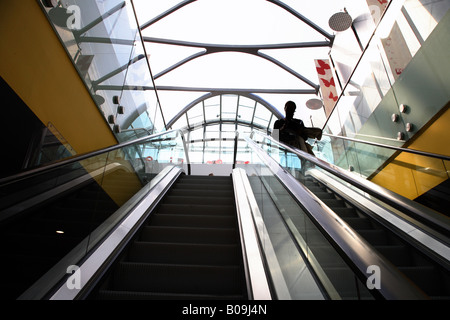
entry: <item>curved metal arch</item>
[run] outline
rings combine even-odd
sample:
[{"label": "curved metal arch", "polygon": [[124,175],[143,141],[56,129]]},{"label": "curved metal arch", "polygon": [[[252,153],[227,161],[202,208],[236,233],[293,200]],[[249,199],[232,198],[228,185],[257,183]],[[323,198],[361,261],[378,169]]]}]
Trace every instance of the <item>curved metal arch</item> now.
[{"label": "curved metal arch", "polygon": [[[221,124],[235,124],[251,128],[257,129],[261,131],[267,132],[269,128],[267,127],[262,126],[258,124],[253,124],[248,122],[237,120],[238,121],[230,120],[213,120],[205,123],[195,123],[194,125],[190,126],[186,126],[182,128],[176,129],[183,132],[187,131],[191,131],[197,129],[201,128],[200,127],[216,125]],[[220,140],[217,138],[213,138],[211,139]]]},{"label": "curved metal arch", "polygon": [[203,51],[196,53],[178,62],[154,76],[155,80],[164,75],[189,62],[195,59],[211,54],[226,52],[235,52],[253,55],[273,63],[282,69],[291,74],[313,88],[318,91],[320,86],[311,81],[299,73],[269,55],[260,52],[260,50],[272,49],[293,48],[327,47],[331,45],[329,41],[282,44],[270,45],[222,45],[201,43],[181,41],[165,39],[160,39],[149,37],[143,37],[144,42],[148,42],[172,45],[185,46],[190,47],[201,48],[205,49]]},{"label": "curved metal arch", "polygon": [[262,98],[257,95],[250,93],[246,93],[238,94],[231,92],[223,91],[225,92],[216,92],[212,93],[212,92],[206,94],[194,100],[185,107],[167,123],[167,128],[171,128],[175,122],[179,120],[182,116],[199,103],[213,97],[225,94],[233,94],[246,97],[260,103],[262,105],[267,109],[279,119],[285,117],[281,112],[268,102]]},{"label": "curved metal arch", "polygon": [[186,0],[179,3],[173,7],[169,9],[163,13],[154,18],[140,26],[140,29],[143,30],[148,27],[160,20],[166,17],[172,13],[191,3],[192,3],[198,0]]},{"label": "curved metal arch", "polygon": [[312,28],[316,31],[323,35],[327,38],[332,42],[334,41],[335,36],[329,33],[307,18],[286,4],[278,0],[265,0],[267,1],[275,5],[276,5],[285,10]]},{"label": "curved metal arch", "polygon": [[[316,31],[320,33],[333,42],[335,36],[330,34],[329,33],[307,18],[295,10],[284,3],[278,0],[265,0],[281,8],[294,16],[312,28]],[[148,27],[160,20],[166,17],[172,13],[184,7],[185,6],[197,1],[198,0],[184,0],[168,10],[140,26],[140,29],[143,30]]]}]

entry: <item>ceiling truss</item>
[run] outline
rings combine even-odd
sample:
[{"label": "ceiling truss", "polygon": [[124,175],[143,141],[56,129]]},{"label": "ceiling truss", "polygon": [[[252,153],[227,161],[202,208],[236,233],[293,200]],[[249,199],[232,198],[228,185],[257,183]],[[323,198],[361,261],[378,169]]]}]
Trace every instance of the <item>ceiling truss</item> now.
[{"label": "ceiling truss", "polygon": [[[198,58],[211,54],[226,52],[235,52],[253,55],[266,60],[274,64],[280,68],[308,85],[311,89],[267,89],[247,88],[243,89],[233,88],[203,88],[172,86],[158,86],[153,83],[153,87],[147,86],[124,86],[102,85],[103,82],[126,70],[129,66],[142,60],[148,58],[144,55],[140,55],[132,59],[126,64],[112,71],[106,75],[92,82],[93,87],[97,90],[153,90],[206,92],[210,95],[226,94],[249,95],[253,97],[255,93],[286,94],[317,94],[319,90],[320,86],[304,76],[268,54],[261,51],[264,50],[309,48],[320,47],[331,47],[334,40],[334,36],[325,31],[313,22],[295,10],[279,0],[265,0],[285,10],[310,27],[325,37],[324,41],[289,43],[272,44],[250,45],[235,45],[213,44],[183,41],[141,36],[143,43],[154,43],[199,48],[203,49],[202,51],[187,57],[177,62],[164,70],[153,76],[153,81]],[[148,28],[157,22],[186,6],[198,0],[184,0],[163,13],[140,25],[139,30],[142,36],[142,31]],[[101,43],[107,43],[125,45],[134,45],[134,41],[130,40],[83,36],[83,32],[79,32],[76,36],[78,42]],[[166,128],[170,128],[173,123],[183,115],[182,111],[166,124]],[[265,101],[263,104],[278,117],[281,115]],[[99,19],[103,19],[110,15],[123,6],[122,4]],[[185,113],[192,106],[192,103],[183,109]],[[98,23],[97,20],[83,30],[89,29],[94,23]]]}]

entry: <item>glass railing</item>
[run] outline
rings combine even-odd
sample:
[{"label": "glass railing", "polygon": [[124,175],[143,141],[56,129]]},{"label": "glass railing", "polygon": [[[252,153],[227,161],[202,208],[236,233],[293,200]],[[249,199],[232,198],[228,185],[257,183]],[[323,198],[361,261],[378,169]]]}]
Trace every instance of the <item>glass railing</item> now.
[{"label": "glass railing", "polygon": [[119,141],[128,135],[119,135],[123,130],[140,127],[147,128],[152,134],[165,130],[165,122],[161,112],[159,99],[155,88],[146,50],[143,43],[132,2],[128,0],[112,0],[108,1],[98,0],[86,1],[60,0],[54,8],[55,1],[39,1],[43,10],[56,33],[98,108],[113,131],[119,137]]},{"label": "glass railing", "polygon": [[171,167],[176,166],[182,167],[187,174],[189,170],[189,160],[185,147],[182,133],[178,131],[170,131],[115,146],[96,152],[67,159],[61,162],[0,180],[0,229],[2,262],[1,267],[2,274],[8,274],[8,279],[2,282],[2,298],[15,299],[19,297],[34,299],[49,290],[66,274],[68,266],[75,265],[86,256],[117,223],[127,215],[127,208],[140,200],[138,194],[144,189],[152,188],[154,183]]},{"label": "glass railing", "polygon": [[121,132],[116,135],[120,143],[121,142],[132,141],[146,136],[150,136],[152,133],[150,129],[142,128],[136,128],[132,129],[121,130]]}]

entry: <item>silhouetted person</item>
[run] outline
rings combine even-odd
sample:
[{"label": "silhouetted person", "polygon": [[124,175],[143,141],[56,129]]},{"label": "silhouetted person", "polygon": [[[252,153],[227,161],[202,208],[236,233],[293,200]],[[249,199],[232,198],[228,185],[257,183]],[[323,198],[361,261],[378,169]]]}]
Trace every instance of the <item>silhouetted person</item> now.
[{"label": "silhouetted person", "polygon": [[274,129],[279,129],[279,137],[280,141],[284,143],[292,146],[296,148],[314,155],[314,154],[310,145],[306,143],[308,136],[310,128],[306,128],[302,120],[294,118],[294,114],[296,109],[296,104],[292,101],[288,101],[285,105],[285,118],[277,120],[274,124]]}]

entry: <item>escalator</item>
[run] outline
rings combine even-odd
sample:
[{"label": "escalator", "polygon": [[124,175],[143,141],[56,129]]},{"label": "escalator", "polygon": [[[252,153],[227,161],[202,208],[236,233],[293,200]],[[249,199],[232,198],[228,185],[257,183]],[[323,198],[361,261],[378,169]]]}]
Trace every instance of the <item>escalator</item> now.
[{"label": "escalator", "polygon": [[[395,224],[393,212],[384,220],[343,186],[333,185],[333,166],[304,157],[319,167],[331,168],[327,178],[313,164],[305,171],[297,172],[275,160],[280,149],[273,150],[274,140],[268,150],[245,137],[249,147],[246,151],[256,164],[239,164],[230,176],[195,176],[186,171],[188,159],[182,155],[183,143],[179,134],[169,132],[142,139],[84,156],[89,164],[101,162],[105,165],[86,174],[86,166],[78,166],[80,158],[14,179],[0,186],[0,192],[5,192],[0,210],[1,272],[8,275],[2,283],[2,299],[86,299],[90,300],[161,299],[211,300],[288,299],[450,299],[450,282],[447,238],[421,225],[410,224],[407,231]],[[381,290],[371,290],[366,283],[368,267],[376,265],[381,269]],[[68,265],[79,266],[83,274],[83,285],[75,290],[67,285],[74,275],[66,273]],[[130,163],[142,164],[142,154],[163,155],[149,166],[126,171]],[[117,199],[122,198],[126,190],[135,190],[118,205]],[[439,242],[441,251],[433,251],[433,241]],[[18,209],[10,215],[9,204]],[[143,184],[136,189],[136,180]],[[163,157],[170,160],[163,164]]]},{"label": "escalator", "polygon": [[385,225],[378,221],[365,210],[358,208],[321,182],[309,175],[303,182],[306,187],[311,191],[356,232],[372,246],[378,252],[391,263],[427,295],[431,299],[439,300],[443,299],[446,300],[450,299],[450,275],[448,263],[435,261],[424,252],[421,251],[419,246],[410,241],[406,241],[400,230],[395,230],[385,222]]},{"label": "escalator", "polygon": [[[260,159],[263,167],[258,174],[283,219],[284,223],[322,284],[331,299],[368,299],[372,298],[399,299],[419,299],[450,300],[450,257],[448,231],[450,226],[448,218],[394,194],[301,151],[291,148],[268,137],[262,135],[256,138],[245,138],[248,146]],[[367,282],[371,274],[370,270],[376,270],[381,277],[381,290],[376,290]],[[392,285],[397,279],[399,283]]]},{"label": "escalator", "polygon": [[219,299],[234,300],[247,299],[247,292],[233,188],[231,177],[200,176],[190,176],[182,175],[167,193],[157,208],[150,215],[131,243],[94,291],[89,295],[89,299],[203,299]]}]

